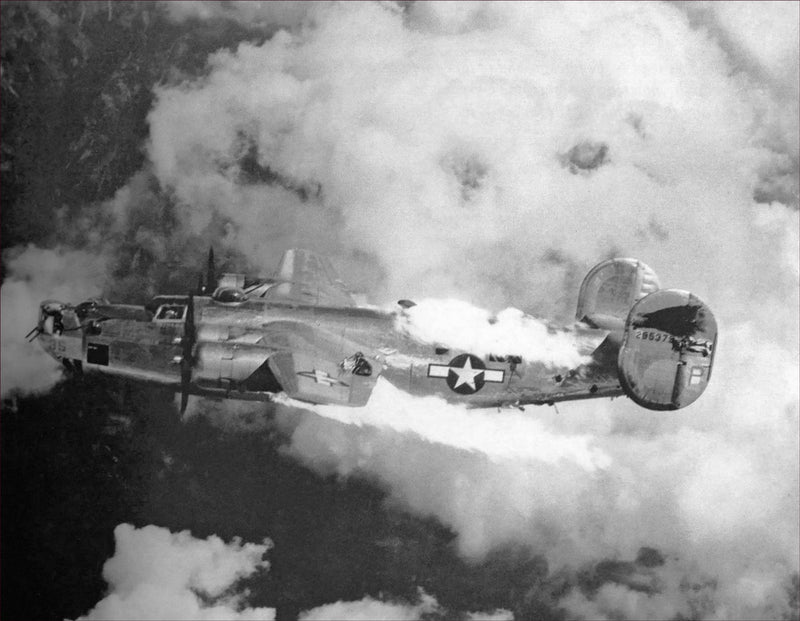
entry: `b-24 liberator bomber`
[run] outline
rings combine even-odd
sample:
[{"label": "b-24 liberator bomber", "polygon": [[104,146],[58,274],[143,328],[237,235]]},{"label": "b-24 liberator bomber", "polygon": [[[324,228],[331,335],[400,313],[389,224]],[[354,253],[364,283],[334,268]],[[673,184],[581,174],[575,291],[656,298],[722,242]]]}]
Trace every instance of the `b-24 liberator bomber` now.
[{"label": "b-24 liberator bomber", "polygon": [[711,374],[717,337],[716,320],[707,305],[688,291],[661,288],[654,272],[639,260],[623,258],[606,260],[589,271],[580,288],[575,325],[565,328],[581,345],[584,362],[570,367],[557,367],[510,352],[475,352],[452,349],[445,344],[423,342],[401,327],[399,320],[415,303],[402,299],[396,312],[358,306],[325,258],[306,250],[288,249],[274,278],[248,282],[242,274],[224,274],[217,280],[211,252],[204,287],[202,278],[196,294],[157,296],[146,306],[112,304],[97,299],[74,305],[50,300],[41,302],[37,326],[28,334],[72,372],[94,371],[168,386],[181,393],[181,411],[185,410],[189,395],[267,401],[282,393],[293,399],[314,404],[365,405],[379,377],[413,395],[433,395],[474,408],[552,404],[563,401],[626,395],[639,405],[652,410],[673,410],[692,404],[706,388]]}]

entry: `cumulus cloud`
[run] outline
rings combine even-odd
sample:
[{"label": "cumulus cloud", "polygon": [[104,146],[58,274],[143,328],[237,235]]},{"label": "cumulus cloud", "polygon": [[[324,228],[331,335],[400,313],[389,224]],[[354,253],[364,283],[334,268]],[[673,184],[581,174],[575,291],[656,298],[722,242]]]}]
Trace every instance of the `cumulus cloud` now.
[{"label": "cumulus cloud", "polygon": [[[186,204],[186,221],[202,228],[208,213],[222,212],[237,223],[240,241],[252,257],[268,265],[279,252],[263,240],[298,241],[338,255],[347,266],[356,251],[378,260],[387,280],[379,295],[432,296],[466,294],[500,309],[507,302],[566,315],[572,299],[566,298],[562,285],[614,247],[655,265],[659,256],[683,256],[685,264],[703,265],[702,275],[686,285],[711,287],[719,275],[703,249],[712,213],[726,213],[725,221],[715,220],[714,235],[724,243],[736,243],[749,218],[730,203],[749,204],[758,167],[771,165],[777,155],[748,145],[757,111],[739,80],[730,79],[726,56],[701,32],[693,31],[682,13],[664,5],[591,7],[581,4],[547,6],[479,5],[466,16],[446,4],[416,7],[406,17],[377,5],[327,7],[318,13],[317,27],[293,34],[283,31],[261,46],[242,44],[236,53],[220,53],[210,58],[211,75],[197,84],[159,89],[159,100],[151,114],[151,155],[157,175]],[[570,175],[558,156],[589,140],[607,145],[609,163],[585,177]],[[242,159],[246,153],[282,183],[240,184]],[[436,23],[447,22],[454,10],[464,22],[460,36],[439,32]]]},{"label": "cumulus cloud", "polygon": [[151,525],[138,529],[128,524],[121,524],[115,528],[116,553],[104,565],[103,576],[109,586],[109,592],[83,619],[173,619],[177,620],[200,619],[239,619],[271,621],[274,617],[274,608],[246,608],[247,591],[236,589],[238,582],[270,566],[262,558],[271,545],[268,539],[261,544],[243,543],[237,538],[227,544],[215,535],[203,540],[192,537],[188,531],[177,533]]},{"label": "cumulus cloud", "polygon": [[31,245],[25,248],[15,248],[4,256],[8,270],[8,274],[0,289],[2,346],[0,346],[3,397],[19,392],[42,392],[52,387],[62,376],[59,364],[37,346],[27,343],[24,336],[37,325],[40,302],[47,299],[56,299],[66,302],[76,303],[100,294],[105,280],[106,261],[103,257],[87,252],[62,248],[52,249],[42,249]]},{"label": "cumulus cloud", "polygon": [[742,62],[746,71],[762,70],[775,80],[773,86],[790,92],[792,86],[796,87],[800,78],[797,71],[800,61],[796,53],[800,44],[797,24],[800,19],[800,8],[796,3],[775,1],[768,1],[758,4],[753,2],[733,3],[696,2],[682,6],[690,15],[705,19],[705,23],[713,27],[714,34],[721,38],[720,43],[738,61]]},{"label": "cumulus cloud", "polygon": [[[353,621],[411,621],[444,614],[435,597],[429,595],[420,588],[419,593],[419,602],[415,604],[381,601],[370,597],[357,601],[341,601],[325,605],[300,613],[299,621],[327,621],[335,619]],[[513,621],[513,616],[510,611],[500,609],[487,612],[466,612],[463,617],[469,621]]]},{"label": "cumulus cloud", "polygon": [[[320,408],[293,427],[291,454],[322,471],[375,478],[386,486],[393,502],[423,515],[433,515],[457,531],[462,552],[476,557],[509,540],[545,553],[552,567],[574,566],[604,558],[633,558],[640,546],[654,546],[673,559],[658,570],[658,597],[615,585],[566,597],[562,604],[576,616],[780,617],[789,606],[786,588],[798,570],[797,487],[798,363],[797,144],[797,91],[785,63],[797,65],[797,20],[785,19],[796,7],[769,6],[756,28],[746,15],[760,9],[752,3],[694,9],[658,3],[417,3],[401,12],[374,3],[320,7],[312,25],[211,57],[208,77],[193,84],[162,87],[151,115],[150,155],[158,179],[182,201],[184,223],[201,231],[211,214],[222,213],[235,224],[238,244],[257,262],[274,261],[283,244],[310,245],[335,256],[345,276],[353,266],[376,300],[449,296],[497,311],[511,304],[540,316],[571,317],[581,276],[593,263],[611,254],[637,256],[658,271],[663,285],[690,289],[712,305],[722,331],[713,379],[706,395],[689,409],[665,416],[642,411],[626,401],[569,404],[535,411],[535,423],[518,426],[515,413],[471,415],[425,399],[411,405],[377,391],[374,403],[361,413]],[[769,46],[758,46],[765,29],[771,33]]]},{"label": "cumulus cloud", "polygon": [[210,20],[233,21],[250,26],[259,25],[267,27],[289,27],[298,25],[319,6],[327,3],[312,0],[303,2],[283,1],[246,1],[204,0],[200,1],[182,0],[178,2],[159,2],[172,20],[178,22],[193,20],[206,21]]},{"label": "cumulus cloud", "polygon": [[482,612],[474,613],[467,613],[465,618],[469,621],[513,621],[514,617],[510,610],[499,609],[494,611],[486,613]]},{"label": "cumulus cloud", "polygon": [[321,606],[308,611],[302,612],[299,616],[300,621],[324,621],[334,619],[346,619],[350,621],[413,621],[421,618],[424,614],[434,612],[439,608],[435,598],[428,595],[421,591],[419,603],[415,605],[409,604],[385,602],[368,597],[358,601],[347,602],[341,601]]},{"label": "cumulus cloud", "polygon": [[[185,620],[232,619],[272,621],[275,617],[275,609],[247,607],[250,592],[241,583],[269,570],[269,562],[263,558],[273,544],[267,538],[261,544],[245,543],[235,537],[229,544],[213,535],[205,539],[194,538],[188,530],[172,534],[168,529],[150,525],[138,529],[128,524],[119,524],[114,531],[116,546],[115,555],[104,564],[103,576],[108,584],[108,594],[86,615],[79,618],[84,620],[165,619]],[[338,601],[299,613],[301,621],[340,619],[361,620],[411,621],[443,612],[436,599],[419,588],[417,602],[392,601],[367,597],[357,601]],[[468,619],[508,620],[513,618],[508,611],[467,612]]]},{"label": "cumulus cloud", "polygon": [[726,52],[734,67],[758,87],[750,93],[757,116],[753,130],[754,142],[768,147],[775,155],[763,172],[757,190],[760,201],[778,200],[796,206],[800,205],[800,182],[798,178],[800,141],[800,129],[796,121],[800,112],[800,60],[797,24],[800,20],[800,8],[796,2],[766,2],[759,4],[752,2],[685,2],[676,4],[694,20],[706,28]]}]

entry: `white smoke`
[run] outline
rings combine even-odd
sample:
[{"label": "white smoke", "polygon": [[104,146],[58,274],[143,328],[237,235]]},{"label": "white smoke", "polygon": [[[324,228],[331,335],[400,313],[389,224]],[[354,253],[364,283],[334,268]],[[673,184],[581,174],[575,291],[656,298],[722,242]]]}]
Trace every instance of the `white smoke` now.
[{"label": "white smoke", "polygon": [[564,462],[569,466],[576,466],[589,472],[608,467],[611,461],[607,454],[593,446],[590,435],[569,435],[555,434],[535,418],[516,409],[465,411],[462,406],[450,404],[438,397],[415,397],[401,391],[383,380],[379,380],[366,407],[355,409],[344,406],[310,406],[287,399],[286,403],[301,408],[312,408],[317,415],[348,425],[373,426],[419,437],[425,441],[444,446],[477,453],[495,462],[527,462],[557,464]]},{"label": "white smoke", "polygon": [[245,603],[248,593],[236,588],[237,582],[270,566],[262,557],[272,545],[267,539],[262,544],[244,543],[237,539],[227,544],[214,535],[203,540],[192,537],[188,531],[172,534],[169,530],[151,525],[138,529],[128,524],[121,524],[115,528],[116,553],[104,565],[103,576],[109,586],[109,592],[83,619],[143,619],[173,619],[177,620],[204,619],[239,619],[271,621],[276,611],[269,608],[246,608]]},{"label": "white smoke", "polygon": [[0,289],[0,317],[2,337],[0,371],[3,397],[19,392],[41,392],[50,389],[61,377],[60,365],[34,343],[30,344],[24,338],[37,324],[40,303],[46,299],[57,299],[64,302],[78,303],[90,297],[99,295],[105,280],[106,263],[104,258],[87,252],[63,249],[41,249],[29,244],[27,248],[17,248],[6,255],[8,274]]},{"label": "white smoke", "polygon": [[422,342],[435,343],[472,352],[478,356],[516,354],[528,361],[538,361],[550,366],[574,367],[587,362],[590,358],[581,355],[580,345],[570,332],[549,330],[545,323],[514,308],[508,308],[499,312],[493,317],[488,311],[459,300],[428,300],[421,301],[398,316],[397,328]]},{"label": "white smoke", "polygon": [[[788,613],[786,592],[798,567],[798,344],[797,87],[797,4],[678,6],[656,3],[416,3],[403,13],[382,5],[361,3],[316,7],[313,21],[301,30],[281,32],[262,45],[247,44],[210,58],[210,75],[196,84],[162,88],[152,113],[150,154],[157,176],[184,204],[184,222],[200,230],[217,211],[236,226],[236,242],[256,262],[273,262],[286,245],[308,245],[335,256],[347,277],[349,267],[371,261],[382,282],[371,290],[375,302],[401,297],[450,297],[497,310],[512,304],[536,315],[570,317],[584,270],[611,253],[638,257],[656,269],[665,285],[693,290],[714,308],[722,331],[714,375],[706,396],[686,410],[666,415],[643,411],[625,400],[570,404],[529,414],[536,422],[516,428],[516,415],[462,414],[427,399],[412,403],[375,393],[376,404],[359,413],[319,408],[328,419],[305,414],[293,434],[292,454],[321,470],[375,477],[388,487],[393,502],[454,527],[463,553],[477,557],[507,540],[524,543],[545,554],[554,568],[606,558],[633,558],[639,546],[655,546],[672,560],[654,571],[661,585],[658,597],[645,597],[623,586],[606,586],[593,596],[573,593],[562,602],[574,616],[613,617],[775,618]],[[240,183],[242,153],[254,147],[259,164],[281,178],[280,185]]]}]

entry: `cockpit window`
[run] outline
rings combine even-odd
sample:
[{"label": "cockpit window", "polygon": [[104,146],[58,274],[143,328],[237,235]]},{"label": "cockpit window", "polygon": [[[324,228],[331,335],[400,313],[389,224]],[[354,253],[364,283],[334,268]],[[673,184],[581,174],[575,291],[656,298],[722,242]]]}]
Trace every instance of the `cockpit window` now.
[{"label": "cockpit window", "polygon": [[179,321],[183,320],[186,309],[186,305],[172,304],[164,304],[157,309],[156,318],[158,320],[168,320]]},{"label": "cockpit window", "polygon": [[240,303],[246,301],[248,297],[246,293],[241,289],[234,287],[219,287],[213,293],[212,298],[214,301],[222,303]]}]

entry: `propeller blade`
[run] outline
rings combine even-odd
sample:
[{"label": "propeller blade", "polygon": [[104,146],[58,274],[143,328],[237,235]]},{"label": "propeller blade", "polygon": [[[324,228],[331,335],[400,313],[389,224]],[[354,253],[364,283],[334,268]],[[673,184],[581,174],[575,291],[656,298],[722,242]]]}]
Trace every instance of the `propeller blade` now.
[{"label": "propeller blade", "polygon": [[185,322],[185,327],[186,333],[190,334],[191,340],[191,346],[194,346],[195,332],[194,307],[193,294],[190,293],[188,296],[188,300],[187,311]]},{"label": "propeller blade", "polygon": [[194,307],[193,296],[190,292],[189,297],[186,315],[184,323],[184,332],[181,342],[182,353],[180,369],[181,375],[181,406],[180,411],[182,415],[185,411],[187,406],[192,374],[192,368],[194,363],[193,356],[193,350],[196,338],[196,330],[194,318]]},{"label": "propeller blade", "polygon": [[215,264],[213,247],[210,247],[207,262],[206,285],[209,294],[214,292],[213,291],[216,287],[217,282],[215,270]]},{"label": "propeller blade", "polygon": [[216,287],[216,282],[215,265],[213,247],[210,247],[207,262],[205,280],[202,271],[198,272],[198,276],[197,295],[210,295]]}]

